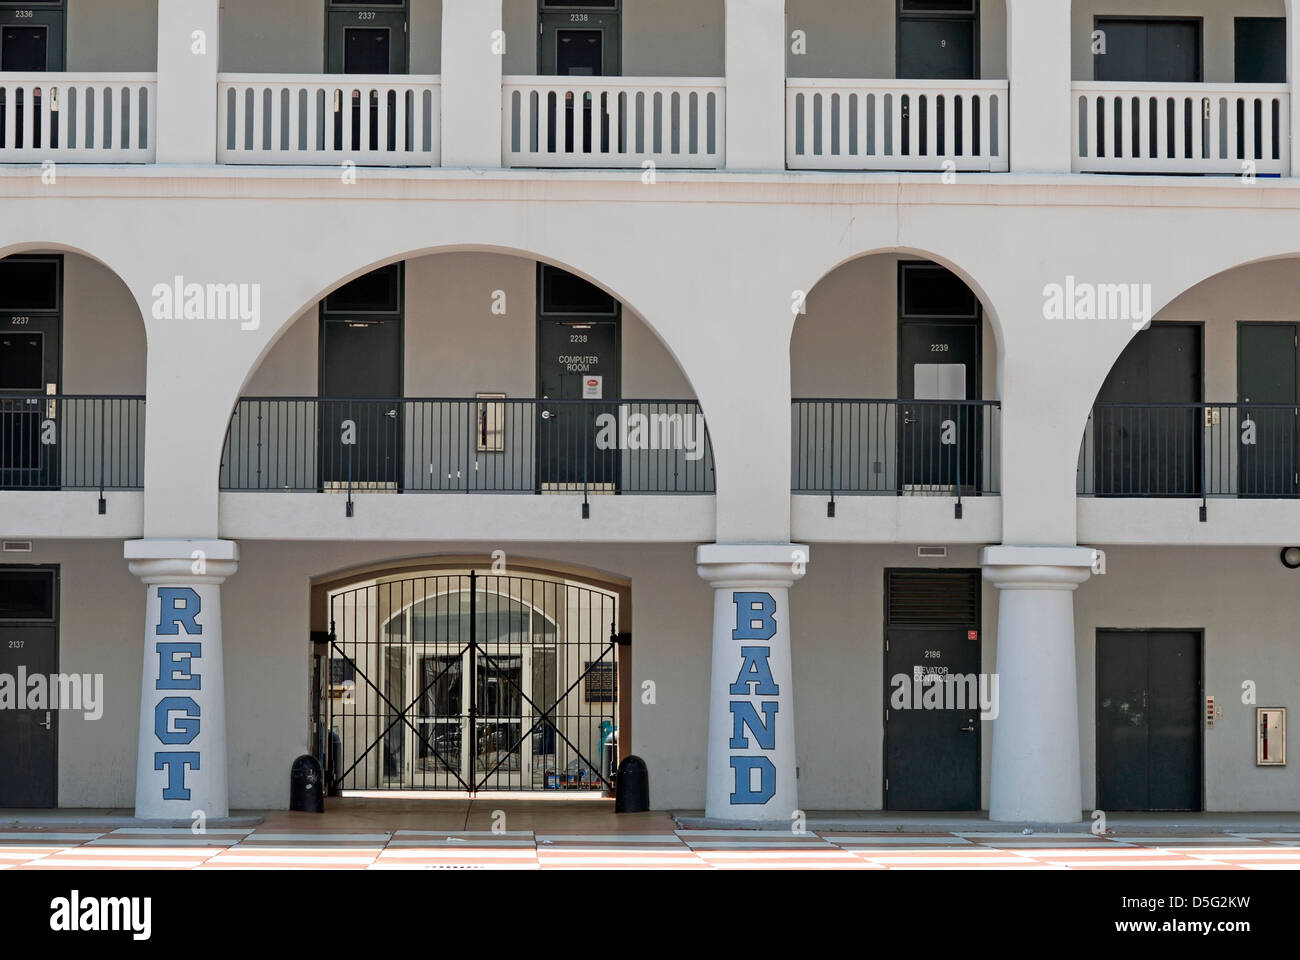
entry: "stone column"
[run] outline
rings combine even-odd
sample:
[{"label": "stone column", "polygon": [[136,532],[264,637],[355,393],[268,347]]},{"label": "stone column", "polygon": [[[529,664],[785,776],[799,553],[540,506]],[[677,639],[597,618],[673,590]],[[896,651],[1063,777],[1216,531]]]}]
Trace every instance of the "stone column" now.
[{"label": "stone column", "polygon": [[136,781],[136,817],[153,820],[191,820],[200,812],[208,819],[228,817],[227,753],[220,585],[237,570],[238,544],[217,540],[138,540],[124,545],[130,571],[146,584],[146,617]]},{"label": "stone column", "polygon": [[1089,548],[996,546],[984,549],[983,575],[999,589],[997,640],[998,712],[994,725],[989,819],[1006,822],[1076,823],[1081,820],[1082,804],[1076,656],[1074,637],[1074,590],[1089,578],[1096,554]]},{"label": "stone column", "polygon": [[788,589],[802,575],[809,555],[807,546],[788,544],[701,545],[697,553],[698,574],[715,588],[706,798],[706,816],[711,819],[789,823],[798,807],[792,699],[792,665]]}]

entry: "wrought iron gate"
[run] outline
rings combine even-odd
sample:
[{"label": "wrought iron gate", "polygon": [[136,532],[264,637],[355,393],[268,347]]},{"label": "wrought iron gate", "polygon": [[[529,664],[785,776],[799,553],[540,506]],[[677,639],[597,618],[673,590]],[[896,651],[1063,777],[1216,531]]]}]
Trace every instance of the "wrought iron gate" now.
[{"label": "wrought iron gate", "polygon": [[325,761],[331,784],[341,790],[482,790],[605,789],[615,769],[618,683],[616,595],[588,586],[549,579],[472,573],[424,576],[369,584],[331,594],[329,654],[318,717],[337,738]]}]

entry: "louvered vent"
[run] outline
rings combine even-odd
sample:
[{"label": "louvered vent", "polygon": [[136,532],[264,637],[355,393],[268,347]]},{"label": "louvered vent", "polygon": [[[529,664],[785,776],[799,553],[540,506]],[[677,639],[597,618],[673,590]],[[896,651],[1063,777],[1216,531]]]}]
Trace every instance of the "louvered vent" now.
[{"label": "louvered vent", "polygon": [[979,610],[979,575],[964,571],[908,571],[889,573],[887,619],[890,626],[931,625],[953,626],[978,628]]}]

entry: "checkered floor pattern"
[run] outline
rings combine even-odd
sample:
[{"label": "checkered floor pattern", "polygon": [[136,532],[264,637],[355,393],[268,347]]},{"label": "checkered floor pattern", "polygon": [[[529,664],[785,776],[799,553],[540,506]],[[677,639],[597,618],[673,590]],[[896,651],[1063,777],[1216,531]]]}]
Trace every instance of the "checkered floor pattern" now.
[{"label": "checkered floor pattern", "polygon": [[1178,869],[1300,869],[1300,834],[1231,833],[1178,837],[1062,835],[978,832],[931,834],[809,833],[804,835],[746,830],[682,830],[671,833],[591,835],[400,830],[382,833],[266,832],[255,829],[214,829],[200,836],[178,828],[126,828],[103,832],[50,832],[34,830],[0,830],[0,870],[97,869],[600,869],[604,868],[739,869],[990,869],[999,870]]}]

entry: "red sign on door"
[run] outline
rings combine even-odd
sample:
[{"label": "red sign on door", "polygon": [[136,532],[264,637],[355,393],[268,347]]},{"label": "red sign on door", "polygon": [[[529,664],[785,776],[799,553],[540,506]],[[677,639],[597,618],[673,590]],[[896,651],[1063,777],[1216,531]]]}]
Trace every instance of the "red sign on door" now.
[{"label": "red sign on door", "polygon": [[968,640],[974,641],[978,640],[979,634],[977,630],[969,630],[967,636]]}]

